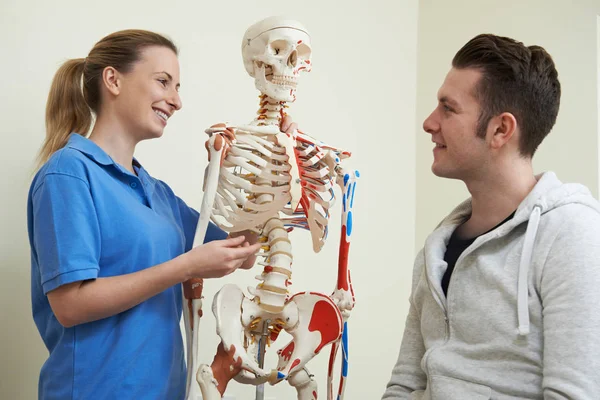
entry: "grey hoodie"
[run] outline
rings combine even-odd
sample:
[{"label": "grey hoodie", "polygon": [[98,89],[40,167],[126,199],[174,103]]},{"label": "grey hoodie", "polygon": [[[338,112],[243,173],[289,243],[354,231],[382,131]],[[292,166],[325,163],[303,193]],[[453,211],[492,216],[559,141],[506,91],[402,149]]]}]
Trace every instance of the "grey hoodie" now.
[{"label": "grey hoodie", "polygon": [[449,286],[447,299],[444,294],[440,283],[447,265],[443,257],[452,232],[471,214],[471,201],[467,200],[454,210],[427,239],[424,248],[416,257],[409,310],[399,356],[383,399],[439,399],[448,400],[507,399],[600,399],[600,205],[585,187],[577,184],[562,184],[552,172],[538,176],[538,183],[517,209],[513,219],[477,239],[458,259]]}]

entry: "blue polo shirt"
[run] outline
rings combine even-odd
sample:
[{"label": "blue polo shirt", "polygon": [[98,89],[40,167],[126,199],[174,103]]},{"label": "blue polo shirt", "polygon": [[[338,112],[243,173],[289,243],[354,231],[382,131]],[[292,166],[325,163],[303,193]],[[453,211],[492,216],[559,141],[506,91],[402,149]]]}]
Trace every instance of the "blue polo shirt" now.
[{"label": "blue polo shirt", "polygon": [[[50,355],[41,370],[39,384],[39,400],[67,399],[169,400],[184,398],[186,375],[183,344],[179,326],[182,310],[181,285],[176,285],[132,308],[115,316],[65,329],[57,320],[51,309],[46,294],[57,287],[72,282],[132,273],[170,260],[191,249],[199,214],[179,199],[165,183],[150,176],[145,169],[134,160],[137,176],[116,163],[95,143],[77,134],[72,134],[66,146],[54,154],[35,176],[28,196],[28,230],[31,249],[31,286],[33,318]],[[225,238],[227,234],[210,223],[206,241]]]}]

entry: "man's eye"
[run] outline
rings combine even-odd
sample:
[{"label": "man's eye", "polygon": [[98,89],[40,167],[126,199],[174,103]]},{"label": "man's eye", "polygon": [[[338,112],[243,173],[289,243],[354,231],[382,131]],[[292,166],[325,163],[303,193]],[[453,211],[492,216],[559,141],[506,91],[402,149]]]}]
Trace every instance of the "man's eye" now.
[{"label": "man's eye", "polygon": [[449,112],[454,112],[452,111],[454,110],[447,105],[446,104],[442,105],[442,106],[444,110],[444,111]]}]

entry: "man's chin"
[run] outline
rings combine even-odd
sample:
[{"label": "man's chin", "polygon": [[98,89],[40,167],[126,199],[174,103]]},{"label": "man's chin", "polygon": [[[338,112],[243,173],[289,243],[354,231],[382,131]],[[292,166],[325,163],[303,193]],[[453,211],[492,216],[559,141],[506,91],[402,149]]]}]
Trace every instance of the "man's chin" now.
[{"label": "man's chin", "polygon": [[442,177],[442,178],[446,177],[444,173],[443,169],[439,168],[439,166],[436,166],[435,163],[431,166],[431,170],[434,175],[438,177]]},{"label": "man's chin", "polygon": [[452,173],[452,171],[445,170],[434,164],[431,168],[432,173],[436,176],[441,178],[452,179],[456,179],[460,180],[461,178],[456,173]]}]

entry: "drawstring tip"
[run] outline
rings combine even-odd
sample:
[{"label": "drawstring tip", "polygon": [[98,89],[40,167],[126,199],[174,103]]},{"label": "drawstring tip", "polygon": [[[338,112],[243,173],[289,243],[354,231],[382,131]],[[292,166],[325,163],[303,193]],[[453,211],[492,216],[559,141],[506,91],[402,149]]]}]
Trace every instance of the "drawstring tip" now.
[{"label": "drawstring tip", "polygon": [[518,329],[518,334],[522,336],[527,336],[530,332],[530,330],[529,325],[525,325],[523,326],[519,326]]}]

